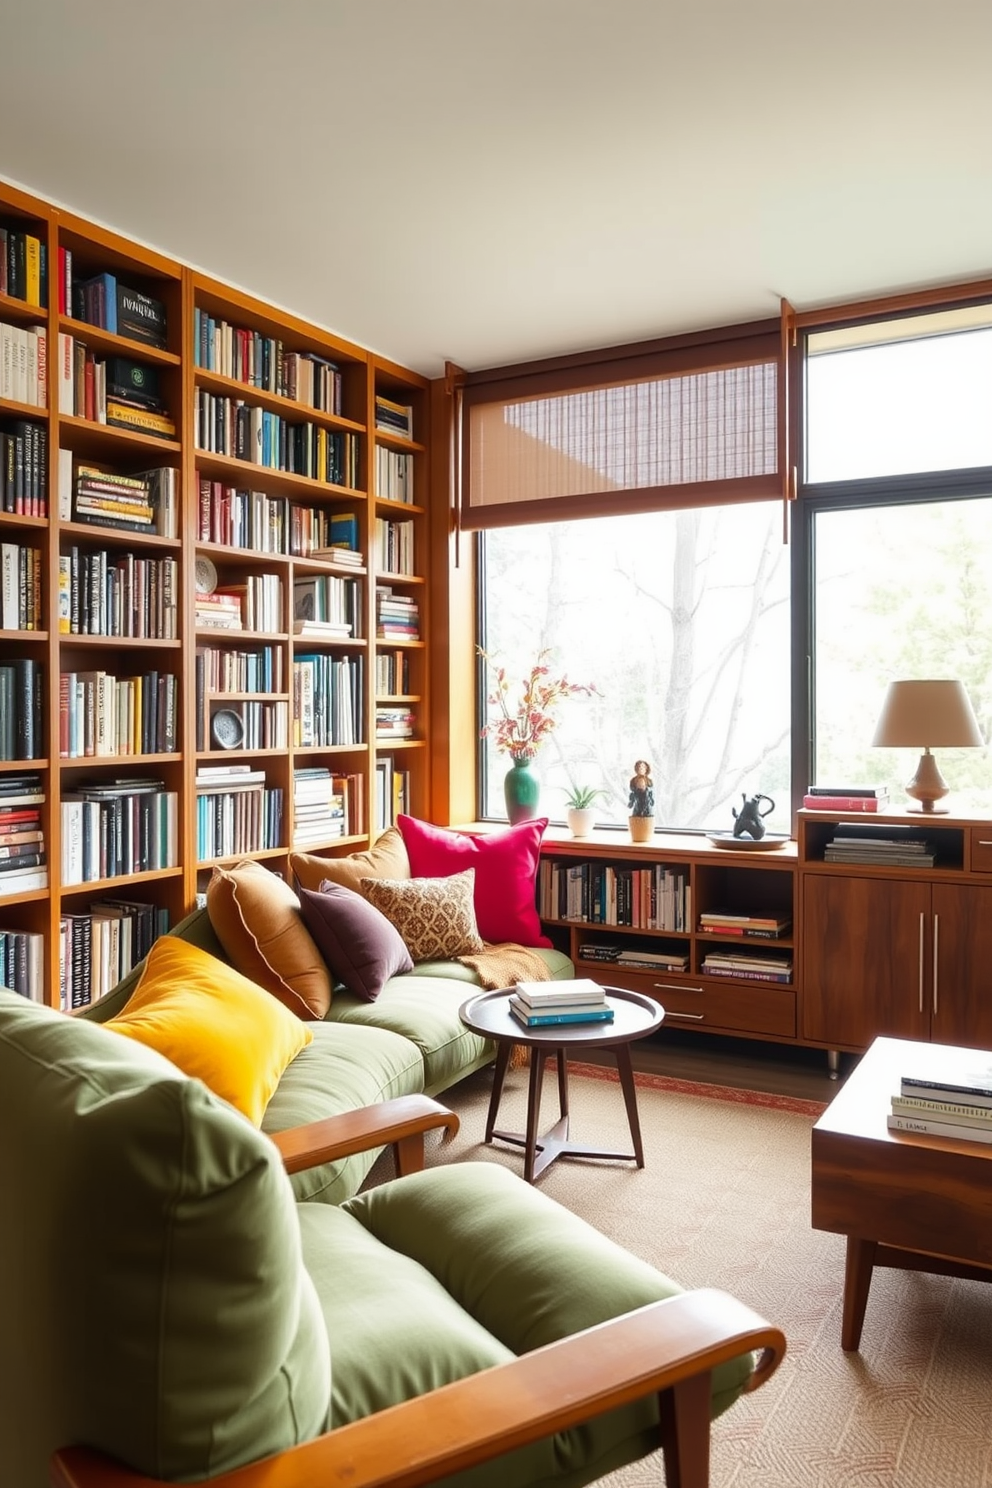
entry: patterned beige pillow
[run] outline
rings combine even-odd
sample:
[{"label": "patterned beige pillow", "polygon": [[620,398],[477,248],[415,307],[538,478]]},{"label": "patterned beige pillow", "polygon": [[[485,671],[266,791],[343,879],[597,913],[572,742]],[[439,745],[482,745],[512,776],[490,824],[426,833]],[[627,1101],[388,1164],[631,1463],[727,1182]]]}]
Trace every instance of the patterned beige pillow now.
[{"label": "patterned beige pillow", "polygon": [[413,878],[402,880],[361,878],[362,895],[393,924],[405,943],[414,962],[447,959],[483,950],[483,942],[479,936],[473,902],[475,870],[470,869],[442,878]]}]

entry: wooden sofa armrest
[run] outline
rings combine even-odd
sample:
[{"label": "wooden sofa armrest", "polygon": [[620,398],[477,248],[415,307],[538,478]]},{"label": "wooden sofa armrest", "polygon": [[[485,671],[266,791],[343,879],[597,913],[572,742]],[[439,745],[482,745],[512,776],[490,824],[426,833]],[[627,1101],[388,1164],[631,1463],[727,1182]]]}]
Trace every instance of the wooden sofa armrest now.
[{"label": "wooden sofa armrest", "polygon": [[422,1170],[424,1166],[424,1134],[431,1129],[446,1128],[445,1140],[450,1140],[460,1128],[456,1114],[426,1095],[415,1094],[396,1098],[269,1135],[280,1151],[287,1173],[294,1173],[313,1166],[381,1146],[393,1145],[398,1175]]},{"label": "wooden sofa armrest", "polygon": [[[659,1446],[663,1447],[668,1488],[705,1488],[709,1481],[710,1371],[718,1364],[753,1350],[761,1353],[747,1388],[757,1388],[772,1375],[785,1354],[785,1335],[735,1298],[713,1288],[678,1294],[330,1432],[279,1455],[209,1480],[210,1488],[418,1488],[649,1395],[661,1395]],[[55,1454],[50,1465],[50,1488],[160,1488],[159,1482],[134,1473],[88,1447],[68,1447]]]}]

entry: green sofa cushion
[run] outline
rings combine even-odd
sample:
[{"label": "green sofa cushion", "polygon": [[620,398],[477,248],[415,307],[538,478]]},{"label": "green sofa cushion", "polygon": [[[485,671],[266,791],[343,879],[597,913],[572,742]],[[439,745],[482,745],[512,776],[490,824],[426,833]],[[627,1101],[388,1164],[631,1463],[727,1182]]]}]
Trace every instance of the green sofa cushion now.
[{"label": "green sofa cushion", "polygon": [[[496,1163],[465,1163],[430,1169],[358,1195],[342,1207],[389,1251],[399,1252],[424,1273],[492,1339],[491,1351],[519,1355],[627,1311],[681,1292],[680,1286]],[[649,1399],[604,1416],[473,1472],[455,1476],[450,1483],[482,1488],[586,1482],[657,1447],[657,1403]],[[408,1347],[385,1308],[377,1331],[376,1352],[384,1361],[356,1404],[367,1412],[445,1382],[430,1373],[429,1359],[438,1356],[456,1379],[459,1353],[447,1344],[448,1315],[431,1315],[432,1284],[422,1278],[404,1292],[404,1313],[411,1295],[421,1316],[424,1378],[400,1379],[384,1362]],[[720,1414],[737,1398],[753,1364],[749,1353],[713,1372],[712,1415]],[[339,1319],[330,1281],[313,1263],[314,1235],[303,1241],[335,1350],[336,1371],[348,1330]],[[335,1395],[334,1411],[349,1409],[343,1396]],[[341,1256],[334,1258],[341,1293]]]},{"label": "green sofa cushion", "polygon": [[[262,1131],[273,1133],[374,1104],[398,1096],[421,1092],[423,1079],[423,1062],[417,1048],[408,1040],[382,1027],[353,1024],[312,1023],[313,1042],[302,1050],[285,1072],[262,1118]],[[338,1203],[356,1193],[382,1148],[313,1167],[292,1175],[290,1181],[297,1199]]]},{"label": "green sofa cushion", "polygon": [[436,1094],[494,1058],[493,1045],[467,1029],[460,1021],[458,1010],[472,991],[460,981],[426,977],[414,972],[388,980],[373,1003],[344,991],[336,990],[326,1022],[336,1028],[357,1027],[388,1029],[401,1036],[417,1051],[421,1064],[422,1088],[429,1094]]},{"label": "green sofa cushion", "polygon": [[296,1203],[275,1149],[247,1120],[153,1051],[99,1027],[0,991],[0,1193],[16,1196],[16,1222],[0,1225],[0,1266],[20,1283],[6,1290],[9,1311],[0,1330],[0,1366],[10,1419],[23,1420],[23,1433],[2,1447],[3,1478],[18,1488],[45,1488],[44,1464],[54,1447],[83,1439],[153,1477],[186,1480],[212,1475],[307,1439],[325,1427],[330,1396],[329,1346],[316,1293],[302,1262]]}]

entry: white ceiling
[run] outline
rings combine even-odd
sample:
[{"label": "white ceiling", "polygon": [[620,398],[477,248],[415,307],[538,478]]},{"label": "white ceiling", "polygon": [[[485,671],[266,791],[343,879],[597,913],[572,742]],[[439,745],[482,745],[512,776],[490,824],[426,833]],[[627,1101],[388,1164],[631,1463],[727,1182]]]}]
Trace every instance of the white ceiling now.
[{"label": "white ceiling", "polygon": [[0,0],[0,175],[432,376],[448,357],[469,369],[776,314],[781,295],[800,308],[992,275],[992,0]]}]

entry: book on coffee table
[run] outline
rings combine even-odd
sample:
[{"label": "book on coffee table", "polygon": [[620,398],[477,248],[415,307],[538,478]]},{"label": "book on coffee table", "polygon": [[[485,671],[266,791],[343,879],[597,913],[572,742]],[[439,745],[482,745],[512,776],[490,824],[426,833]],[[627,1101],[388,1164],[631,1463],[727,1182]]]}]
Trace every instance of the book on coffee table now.
[{"label": "book on coffee table", "polygon": [[556,1007],[530,1008],[515,994],[511,994],[509,1000],[510,1009],[515,1018],[523,1025],[531,1028],[555,1025],[588,1023],[593,1024],[613,1022],[614,1017],[613,1009],[607,1005],[597,1006],[589,1004],[563,1003]]},{"label": "book on coffee table", "polygon": [[563,1004],[572,1004],[605,1007],[606,1000],[603,988],[592,979],[575,978],[569,981],[552,982],[518,981],[513,992],[528,1008],[553,1010]]}]

